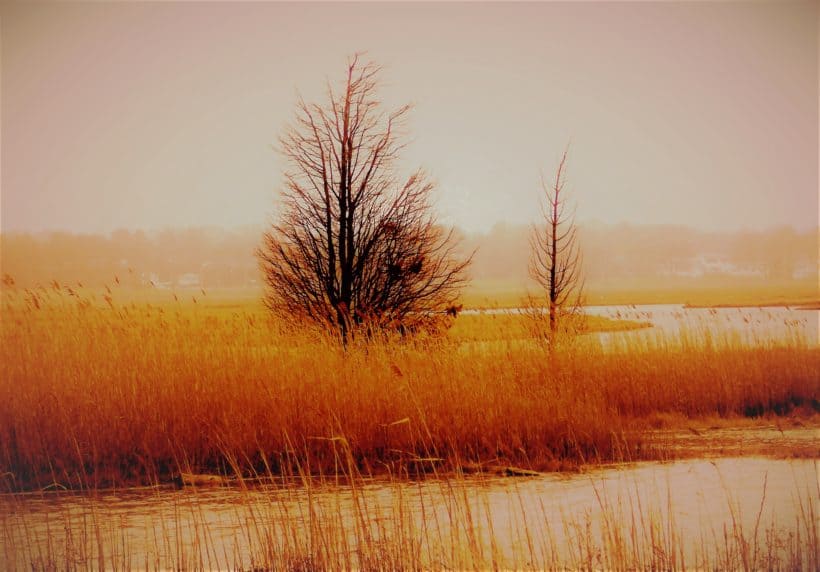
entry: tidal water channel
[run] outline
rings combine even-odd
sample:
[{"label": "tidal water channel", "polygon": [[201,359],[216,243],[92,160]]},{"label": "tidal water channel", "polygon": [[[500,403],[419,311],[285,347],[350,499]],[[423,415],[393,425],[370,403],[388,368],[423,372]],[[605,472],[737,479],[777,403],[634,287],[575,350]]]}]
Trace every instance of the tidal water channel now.
[{"label": "tidal water channel", "polygon": [[820,341],[820,310],[788,307],[738,307],[698,308],[667,304],[663,305],[621,306],[590,306],[584,309],[587,314],[646,323],[651,326],[641,330],[632,330],[628,335],[662,337],[674,339],[683,336],[689,336],[695,339],[705,336],[754,345],[783,341],[803,341],[810,345],[817,345]]},{"label": "tidal water channel", "polygon": [[330,545],[355,567],[364,552],[393,544],[413,553],[423,568],[456,567],[467,562],[494,562],[506,568],[558,566],[583,567],[589,562],[605,568],[614,563],[612,551],[622,551],[634,561],[663,557],[669,565],[721,567],[742,544],[763,551],[811,548],[811,529],[816,530],[820,497],[817,460],[781,460],[740,457],[607,467],[573,475],[553,474],[531,478],[471,477],[409,481],[366,480],[357,484],[303,483],[172,489],[164,488],[99,492],[93,495],[59,492],[0,496],[0,570],[19,570],[35,568],[212,569],[250,569],[279,555],[315,550]]},{"label": "tidal water channel", "polygon": [[[735,344],[754,345],[789,342],[798,342],[813,345],[820,345],[820,310],[781,306],[759,307],[690,307],[680,304],[658,304],[654,305],[626,305],[586,306],[583,311],[589,315],[634,322],[646,326],[638,329],[598,333],[592,334],[606,344],[629,340],[666,343],[690,340],[696,342],[706,338],[716,342],[724,341]],[[521,308],[492,308],[479,310],[466,310],[467,314],[517,314],[526,311]]]}]

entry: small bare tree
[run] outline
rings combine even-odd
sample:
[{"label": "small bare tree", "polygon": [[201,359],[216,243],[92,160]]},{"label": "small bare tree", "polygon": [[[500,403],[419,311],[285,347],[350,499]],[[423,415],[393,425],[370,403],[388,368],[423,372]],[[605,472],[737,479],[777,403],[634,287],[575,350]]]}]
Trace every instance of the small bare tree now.
[{"label": "small bare tree", "polygon": [[577,228],[574,221],[574,210],[568,211],[564,193],[566,164],[568,153],[568,147],[562,155],[554,181],[550,184],[541,176],[541,187],[543,192],[542,215],[546,225],[534,227],[531,237],[530,275],[541,288],[546,299],[544,304],[540,297],[529,301],[530,314],[540,323],[543,319],[545,305],[547,309],[548,327],[546,332],[548,341],[553,341],[558,332],[575,326],[568,322],[568,318],[576,319],[580,313],[583,301],[583,280],[581,272],[581,256],[577,238]]},{"label": "small bare tree", "polygon": [[344,85],[338,94],[329,84],[324,106],[299,100],[295,119],[280,139],[281,149],[290,166],[285,175],[281,219],[264,235],[263,243],[257,252],[267,285],[266,302],[271,309],[292,319],[302,318],[338,329],[344,341],[357,325],[413,329],[437,319],[453,308],[465,280],[465,270],[470,261],[456,258],[454,234],[437,225],[428,201],[434,186],[420,170],[400,183],[395,171],[395,162],[404,145],[400,135],[409,105],[385,112],[376,96],[380,68],[372,63],[361,64],[357,55],[349,60]]}]

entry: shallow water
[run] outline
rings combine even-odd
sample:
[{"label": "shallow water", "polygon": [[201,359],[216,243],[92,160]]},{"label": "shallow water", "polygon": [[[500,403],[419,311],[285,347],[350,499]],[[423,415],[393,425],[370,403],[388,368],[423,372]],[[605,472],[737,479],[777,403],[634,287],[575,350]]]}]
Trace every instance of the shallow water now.
[{"label": "shallow water", "polygon": [[781,340],[794,340],[801,339],[810,344],[819,344],[818,323],[820,319],[820,311],[786,307],[688,308],[682,305],[644,305],[642,306],[592,306],[585,308],[586,313],[612,318],[652,323],[651,332],[674,336],[685,334],[696,336],[709,334],[731,338],[746,343],[765,343]]},{"label": "shallow water", "polygon": [[[716,341],[724,340],[749,345],[756,345],[794,341],[804,342],[811,345],[820,345],[820,310],[806,310],[798,308],[782,307],[689,308],[680,304],[659,304],[655,305],[630,305],[588,306],[583,309],[586,314],[605,317],[616,320],[626,320],[650,324],[646,329],[613,332],[595,333],[596,337],[607,343],[636,338],[667,343],[672,340],[689,337],[693,340],[701,340],[706,337]],[[490,314],[521,313],[521,308],[503,309],[469,310],[464,313],[486,313]]]},{"label": "shallow water", "polygon": [[480,477],[412,482],[369,481],[354,487],[338,485],[230,487],[112,491],[91,496],[73,493],[30,494],[0,497],[0,570],[31,569],[31,564],[110,568],[249,568],[274,556],[298,552],[300,547],[333,545],[353,565],[361,564],[359,552],[403,541],[426,567],[493,562],[511,568],[565,564],[575,568],[591,561],[606,568],[618,564],[617,547],[636,558],[641,554],[686,566],[729,563],[731,539],[766,545],[766,535],[775,532],[784,544],[789,539],[811,546],[806,536],[820,501],[816,460],[777,460],[758,458],[723,458],[602,468],[583,474],[520,478]]}]

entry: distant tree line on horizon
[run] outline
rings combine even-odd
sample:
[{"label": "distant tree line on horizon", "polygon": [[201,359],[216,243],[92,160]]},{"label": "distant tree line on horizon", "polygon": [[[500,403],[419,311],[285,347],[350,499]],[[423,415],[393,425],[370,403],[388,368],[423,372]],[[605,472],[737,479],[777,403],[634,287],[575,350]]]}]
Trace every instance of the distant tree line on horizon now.
[{"label": "distant tree line on horizon", "polygon": [[[250,226],[234,229],[211,227],[169,229],[157,232],[119,230],[109,234],[37,233],[0,233],[0,273],[11,276],[19,287],[47,285],[54,280],[68,284],[100,288],[118,278],[123,286],[173,288],[185,287],[222,288],[261,288],[261,276],[253,250],[258,246],[261,227]],[[817,279],[818,257],[818,231],[799,231],[786,227],[764,231],[706,232],[684,226],[587,223],[578,223],[578,240],[583,253],[583,271],[589,288],[624,280],[666,278],[704,278],[710,275],[724,275],[765,280]],[[461,253],[475,252],[468,276],[474,281],[527,283],[531,225],[499,223],[486,232],[466,233],[456,228]]]}]

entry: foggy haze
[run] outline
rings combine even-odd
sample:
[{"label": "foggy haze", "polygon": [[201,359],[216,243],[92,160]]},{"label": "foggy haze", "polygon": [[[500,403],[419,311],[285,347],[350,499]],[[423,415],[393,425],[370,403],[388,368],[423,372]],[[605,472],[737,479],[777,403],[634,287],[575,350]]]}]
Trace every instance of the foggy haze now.
[{"label": "foggy haze", "polygon": [[818,8],[816,2],[756,3],[354,4],[3,4],[2,9],[2,194],[0,230],[103,233],[118,229],[161,229],[166,227],[263,225],[275,214],[284,163],[273,147],[293,112],[298,90],[308,101],[323,100],[326,80],[341,80],[346,56],[360,50],[384,66],[382,97],[387,106],[415,103],[409,126],[411,143],[400,162],[404,173],[423,166],[438,182],[437,209],[441,221],[472,232],[489,231],[496,222],[530,223],[537,214],[539,170],[550,176],[562,149],[571,141],[567,186],[580,222],[678,224],[705,230],[767,229],[785,225],[806,231],[818,223]]},{"label": "foggy haze", "polygon": [[[56,280],[59,284],[99,289],[114,282],[128,288],[213,290],[226,288],[256,290],[263,284],[254,250],[259,246],[262,227],[249,226],[230,229],[206,227],[166,230],[154,233],[120,230],[108,235],[53,233],[4,233],[0,238],[2,278],[10,277],[18,287],[47,286]],[[718,284],[729,287],[794,283],[817,284],[817,230],[799,233],[785,227],[767,231],[720,233],[698,231],[688,227],[665,225],[588,224],[578,226],[585,283],[592,290],[626,284],[660,288],[676,285]],[[496,224],[488,232],[468,233],[458,231],[460,255],[474,254],[469,272],[472,286],[520,289],[531,286],[528,276],[531,225]]]}]

